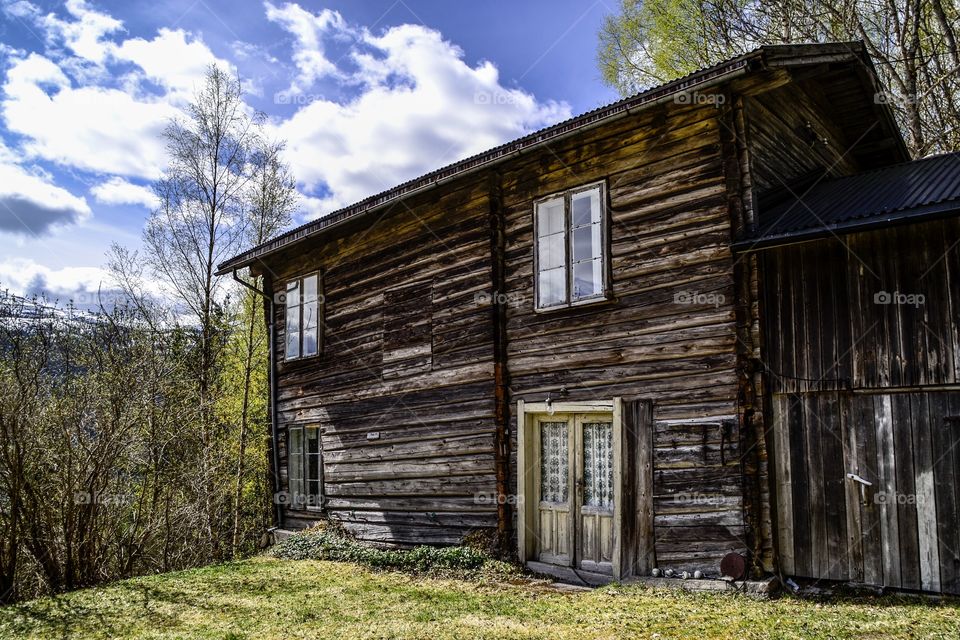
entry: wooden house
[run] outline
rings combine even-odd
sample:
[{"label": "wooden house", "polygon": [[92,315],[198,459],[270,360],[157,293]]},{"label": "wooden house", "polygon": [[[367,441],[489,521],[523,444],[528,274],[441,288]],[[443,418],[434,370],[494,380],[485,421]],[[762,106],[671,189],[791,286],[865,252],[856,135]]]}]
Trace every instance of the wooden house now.
[{"label": "wooden house", "polygon": [[[456,544],[473,531],[489,532],[533,568],[594,582],[647,574],[655,567],[719,574],[719,560],[732,552],[747,558],[751,571],[958,592],[958,374],[958,180],[941,182],[936,204],[917,183],[892,216],[875,192],[882,185],[893,201],[899,192],[876,171],[897,170],[932,184],[958,160],[948,155],[934,172],[911,160],[861,43],[765,47],[465,159],[293,230],[219,265],[220,275],[246,269],[262,278],[272,341],[273,458],[280,525],[293,530],[325,517],[340,522],[361,539],[385,545]],[[870,304],[878,287],[891,294],[927,291],[926,306]],[[924,495],[924,502],[906,505],[877,499],[878,490]]]}]

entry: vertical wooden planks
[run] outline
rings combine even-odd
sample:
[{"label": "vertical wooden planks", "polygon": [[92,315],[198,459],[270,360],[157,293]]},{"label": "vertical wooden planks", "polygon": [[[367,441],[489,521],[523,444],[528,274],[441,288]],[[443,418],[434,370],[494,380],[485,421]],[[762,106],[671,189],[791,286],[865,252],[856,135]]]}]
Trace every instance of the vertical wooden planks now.
[{"label": "vertical wooden planks", "polygon": [[920,589],[920,575],[917,524],[917,496],[915,481],[911,415],[911,394],[902,393],[893,395],[893,441],[894,445],[896,489],[892,498],[897,510],[901,574],[901,587],[911,589]]},{"label": "vertical wooden planks", "polygon": [[876,485],[875,498],[878,505],[881,535],[881,558],[883,574],[882,584],[895,587],[901,587],[899,526],[896,499],[897,488],[896,481],[896,465],[892,400],[889,394],[874,396],[875,422],[877,441],[878,478]]},{"label": "vertical wooden planks", "polygon": [[866,486],[847,477],[848,472],[863,477],[859,457],[860,446],[856,421],[858,417],[854,407],[854,397],[850,394],[840,397],[840,417],[842,437],[843,475],[846,539],[847,578],[857,582],[864,582],[864,561],[861,508]]},{"label": "vertical wooden planks", "polygon": [[879,505],[876,499],[880,478],[878,458],[875,402],[873,396],[862,395],[853,397],[854,428],[857,435],[856,454],[860,476],[873,485],[860,489],[861,536],[863,557],[863,581],[869,584],[883,584],[883,573],[881,523]]},{"label": "vertical wooden planks", "polygon": [[826,392],[817,395],[817,402],[819,433],[821,442],[822,480],[824,487],[824,525],[826,537],[827,563],[827,570],[821,574],[835,580],[849,579],[849,560],[846,541],[845,477],[842,430],[838,392]]},{"label": "vertical wooden planks", "polygon": [[794,548],[796,570],[798,575],[812,576],[815,570],[811,531],[810,494],[810,479],[809,468],[806,462],[808,458],[805,415],[802,396],[790,394],[784,397],[787,399],[790,430],[790,458],[793,494]]},{"label": "vertical wooden planks", "polygon": [[939,591],[941,587],[939,549],[938,543],[936,491],[933,466],[934,452],[932,445],[928,394],[917,393],[911,396],[911,420],[915,466],[915,478],[919,566],[921,589],[929,591]]},{"label": "vertical wooden planks", "polygon": [[780,566],[783,572],[789,575],[795,575],[797,571],[794,555],[794,534],[792,471],[790,446],[789,397],[784,394],[778,394],[773,397],[772,415],[774,436],[773,441],[776,465],[778,542]]},{"label": "vertical wooden planks", "polygon": [[950,593],[960,593],[960,496],[958,492],[958,476],[960,457],[960,424],[950,418],[960,415],[960,392],[931,395],[929,403],[929,421],[933,451],[934,486],[936,495],[938,544],[941,586],[944,591]]}]

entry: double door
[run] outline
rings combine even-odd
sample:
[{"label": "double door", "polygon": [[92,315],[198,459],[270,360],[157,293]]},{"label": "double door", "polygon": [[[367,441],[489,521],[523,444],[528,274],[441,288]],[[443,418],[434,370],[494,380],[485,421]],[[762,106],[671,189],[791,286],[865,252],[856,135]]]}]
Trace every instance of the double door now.
[{"label": "double door", "polygon": [[534,472],[534,495],[538,501],[535,523],[535,558],[541,562],[564,566],[571,566],[598,573],[612,573],[615,535],[614,519],[616,458],[613,420],[610,413],[556,413],[535,415],[533,422],[533,439],[536,449]]}]

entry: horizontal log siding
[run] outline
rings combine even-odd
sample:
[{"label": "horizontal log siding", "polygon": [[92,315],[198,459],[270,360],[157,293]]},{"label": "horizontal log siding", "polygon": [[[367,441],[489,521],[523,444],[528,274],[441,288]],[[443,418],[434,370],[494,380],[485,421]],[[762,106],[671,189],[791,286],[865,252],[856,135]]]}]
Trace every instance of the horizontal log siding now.
[{"label": "horizontal log siding", "polygon": [[[322,355],[290,364],[283,361],[284,308],[277,306],[278,415],[281,444],[289,424],[320,424],[322,432],[327,513],[363,540],[392,545],[457,544],[470,530],[496,528],[494,457],[494,422],[492,316],[489,304],[478,303],[476,296],[490,292],[489,205],[485,183],[462,180],[437,197],[413,199],[366,223],[362,229],[352,229],[271,260],[268,265],[279,292],[287,279],[317,268],[323,270],[325,305]],[[284,525],[293,528],[310,525],[318,514],[286,509]],[[286,487],[287,455],[280,447],[281,484]],[[367,439],[375,431],[380,439]]]},{"label": "horizontal log siding", "polygon": [[[720,147],[718,112],[716,108],[668,105],[628,117],[619,123],[551,145],[550,149],[516,160],[503,172],[503,194],[506,219],[506,284],[511,297],[507,312],[507,353],[512,407],[517,400],[538,401],[566,386],[570,394],[564,400],[606,400],[616,396],[648,398],[654,402],[654,506],[657,561],[661,567],[702,568],[715,574],[720,557],[731,551],[745,551],[738,435],[735,420],[724,421],[736,414],[735,335],[734,295],[728,203]],[[537,314],[534,310],[533,267],[533,202],[537,197],[600,180],[606,180],[611,204],[612,288],[616,300],[602,305]],[[675,294],[682,291],[722,294],[723,303],[694,305],[675,303]],[[514,416],[511,470],[515,470],[516,424]]]}]

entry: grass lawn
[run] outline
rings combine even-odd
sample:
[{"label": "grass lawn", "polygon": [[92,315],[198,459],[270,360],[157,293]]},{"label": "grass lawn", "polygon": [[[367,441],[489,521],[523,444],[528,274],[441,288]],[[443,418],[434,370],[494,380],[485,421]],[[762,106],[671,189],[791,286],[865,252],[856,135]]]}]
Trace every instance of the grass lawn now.
[{"label": "grass lawn", "polygon": [[765,602],[727,595],[689,594],[632,587],[612,586],[589,592],[562,593],[531,585],[502,585],[419,577],[393,572],[376,573],[355,564],[258,558],[182,572],[139,578],[0,609],[0,638],[209,638],[238,640],[248,638],[431,638],[612,638],[617,637],[696,638],[960,638],[960,604],[939,605],[901,599],[845,601],[826,604],[787,598]]}]

